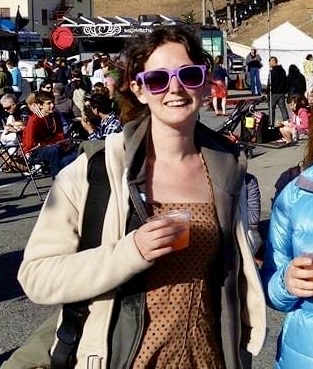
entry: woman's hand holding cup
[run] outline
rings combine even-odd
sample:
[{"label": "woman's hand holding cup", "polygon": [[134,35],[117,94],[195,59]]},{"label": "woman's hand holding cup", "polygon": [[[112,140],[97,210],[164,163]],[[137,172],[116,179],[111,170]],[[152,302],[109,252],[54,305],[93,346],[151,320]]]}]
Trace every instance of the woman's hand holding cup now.
[{"label": "woman's hand holding cup", "polygon": [[148,261],[152,261],[173,251],[188,247],[189,241],[190,218],[191,213],[185,209],[180,209],[148,218],[147,223],[140,227],[134,236],[135,242],[142,256]]}]

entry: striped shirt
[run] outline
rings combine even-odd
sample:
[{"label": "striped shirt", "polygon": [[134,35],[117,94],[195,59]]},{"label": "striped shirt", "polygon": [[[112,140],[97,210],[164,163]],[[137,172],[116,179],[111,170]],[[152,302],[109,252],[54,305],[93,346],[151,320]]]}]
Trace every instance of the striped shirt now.
[{"label": "striped shirt", "polygon": [[122,125],[114,112],[111,112],[108,117],[102,120],[100,124],[100,127],[97,127],[90,135],[89,133],[88,139],[91,140],[105,139],[105,137],[112,133],[117,133],[122,131]]}]

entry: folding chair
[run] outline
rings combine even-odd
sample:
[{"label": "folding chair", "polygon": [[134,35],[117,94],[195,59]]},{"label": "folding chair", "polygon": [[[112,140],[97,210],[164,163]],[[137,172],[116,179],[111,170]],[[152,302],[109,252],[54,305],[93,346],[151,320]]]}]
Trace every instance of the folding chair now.
[{"label": "folding chair", "polygon": [[41,201],[45,201],[44,200],[41,193],[40,194],[39,188],[36,182],[35,176],[39,173],[40,168],[36,169],[37,168],[33,169],[24,151],[22,145],[20,132],[19,134],[18,132],[17,137],[19,147],[19,151],[24,161],[27,168],[27,176],[23,173],[24,178],[27,178],[25,184],[22,189],[19,198],[23,197],[25,192],[27,188],[30,183],[33,183],[34,186],[37,194],[40,200]]},{"label": "folding chair", "polygon": [[[19,196],[19,198],[23,197],[27,188],[30,183],[33,183],[35,189],[40,201],[44,201],[38,187],[35,177],[38,173],[40,169],[33,169],[28,160],[23,150],[21,139],[21,132],[17,132],[17,145],[4,145],[0,140],[0,156],[3,162],[0,164],[0,168],[4,168],[5,166],[13,172],[19,173],[23,179],[26,179],[26,182],[23,187]],[[26,169],[22,170],[19,164],[24,163]],[[13,154],[10,151],[11,147],[16,149]],[[17,163],[19,159],[20,163]],[[27,175],[25,174],[27,171]]]},{"label": "folding chair", "polygon": [[[0,167],[1,171],[5,171],[5,168],[15,172],[15,171],[19,172],[19,170],[16,166],[15,161],[16,154],[20,146],[16,145],[8,145],[10,146],[4,145],[0,140],[0,157],[2,160]],[[13,153],[12,151],[11,153],[10,149],[14,149]]]},{"label": "folding chair", "polygon": [[[0,164],[0,171],[4,171],[4,168],[8,167],[6,168],[12,169],[10,165],[10,160],[13,155],[18,148],[18,145],[7,145],[3,142],[2,138],[4,133],[4,129],[0,129],[0,138],[1,136],[0,143],[0,157],[2,160],[2,162]],[[14,150],[13,151],[12,153],[11,150],[8,149],[10,148]]]}]

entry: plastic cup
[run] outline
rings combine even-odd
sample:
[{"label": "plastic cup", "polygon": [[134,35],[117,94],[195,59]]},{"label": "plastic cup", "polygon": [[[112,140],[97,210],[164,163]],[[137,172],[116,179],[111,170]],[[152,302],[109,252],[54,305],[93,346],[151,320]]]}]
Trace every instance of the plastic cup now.
[{"label": "plastic cup", "polygon": [[165,218],[169,218],[179,224],[185,225],[185,229],[181,232],[180,232],[175,241],[174,241],[169,245],[175,250],[180,250],[189,247],[190,231],[190,225],[191,211],[184,209],[178,209],[174,210],[164,213],[163,213],[147,218],[147,221],[160,220]]}]

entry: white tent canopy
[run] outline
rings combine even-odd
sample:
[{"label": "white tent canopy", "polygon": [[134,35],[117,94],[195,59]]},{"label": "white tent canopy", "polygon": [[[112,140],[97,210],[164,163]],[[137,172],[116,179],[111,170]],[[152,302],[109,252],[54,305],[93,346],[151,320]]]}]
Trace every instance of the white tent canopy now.
[{"label": "white tent canopy", "polygon": [[262,58],[263,67],[261,68],[260,75],[262,84],[266,85],[269,71],[268,61],[270,56],[274,56],[278,58],[278,63],[282,65],[288,74],[289,65],[294,64],[303,72],[303,63],[307,54],[313,54],[313,39],[294,26],[290,22],[285,22],[276,28],[270,31],[270,38],[268,32],[259,38],[253,41],[253,46],[255,47]]},{"label": "white tent canopy", "polygon": [[230,47],[232,52],[244,58],[246,58],[250,51],[251,47],[246,45],[233,42],[228,40],[227,42],[229,46]]}]

